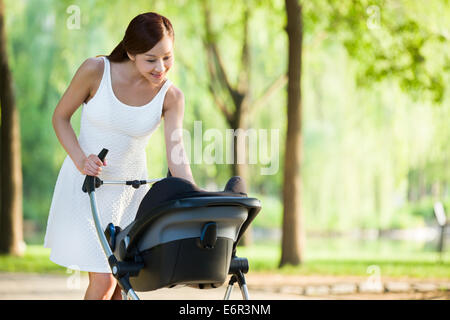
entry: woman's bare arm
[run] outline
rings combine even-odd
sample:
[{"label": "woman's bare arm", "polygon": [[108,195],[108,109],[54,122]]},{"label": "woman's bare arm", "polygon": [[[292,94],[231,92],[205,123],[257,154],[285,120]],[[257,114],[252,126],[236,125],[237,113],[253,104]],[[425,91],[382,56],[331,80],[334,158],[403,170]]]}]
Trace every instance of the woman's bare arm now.
[{"label": "woman's bare arm", "polygon": [[190,181],[195,184],[195,182],[190,168],[189,161],[184,149],[182,133],[182,129],[184,113],[184,96],[182,91],[173,86],[168,91],[164,103],[164,126],[166,149],[166,154],[168,162],[168,166],[170,171],[173,176],[183,178]]},{"label": "woman's bare arm", "polygon": [[75,165],[82,174],[96,175],[100,174],[102,162],[94,155],[86,156],[80,146],[77,138],[70,121],[71,117],[84,101],[90,96],[93,83],[97,76],[102,73],[103,67],[101,62],[94,58],[89,58],[82,63],[55,109],[52,119],[52,123],[57,137],[63,147],[72,160]]}]

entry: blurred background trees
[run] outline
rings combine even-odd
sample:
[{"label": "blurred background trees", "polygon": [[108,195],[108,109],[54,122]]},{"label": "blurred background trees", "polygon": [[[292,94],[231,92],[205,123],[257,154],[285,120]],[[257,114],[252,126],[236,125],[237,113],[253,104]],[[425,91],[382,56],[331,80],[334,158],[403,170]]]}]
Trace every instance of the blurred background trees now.
[{"label": "blurred background trees", "polygon": [[[307,234],[336,234],[360,230],[378,230],[379,234],[389,229],[426,227],[434,224],[433,204],[438,198],[450,209],[449,130],[447,123],[450,116],[449,95],[446,85],[449,81],[450,5],[444,0],[421,3],[414,1],[344,1],[301,1],[303,24],[302,70],[302,158],[301,169],[302,197],[300,203],[304,218],[304,228]],[[194,138],[194,121],[202,121],[202,130],[217,129],[224,134],[230,126],[210,88],[212,81],[204,39],[206,35],[203,6],[201,0],[151,1],[98,1],[4,0],[6,9],[7,51],[20,119],[23,184],[23,213],[26,242],[42,243],[53,190],[59,169],[66,154],[58,142],[51,125],[51,116],[58,101],[80,64],[88,57],[110,53],[121,39],[130,20],[140,12],[155,11],[167,16],[173,23],[175,31],[175,66],[170,75],[171,80],[186,94],[185,127]],[[288,119],[286,75],[288,64],[287,19],[284,0],[247,1],[210,1],[211,29],[230,83],[239,83],[244,69],[250,78],[246,89],[252,98],[264,97],[264,103],[247,111],[248,128],[279,130],[279,145],[268,150],[268,157],[246,167],[249,194],[262,199],[264,209],[255,221],[255,240],[280,239],[283,211],[282,199],[285,146]],[[190,163],[196,182],[207,189],[222,189],[234,171],[230,164]],[[162,127],[154,133],[147,150],[149,172],[152,177],[165,176],[167,168]],[[279,160],[279,168],[274,175],[262,175],[261,169],[267,167],[271,155]],[[232,110],[237,105],[216,88],[224,106]],[[79,130],[80,109],[71,120],[75,130]],[[251,63],[242,65],[243,42]],[[194,160],[194,142],[188,152]],[[248,30],[246,42],[243,31],[246,22]],[[243,13],[248,9],[248,21]],[[204,149],[209,141],[203,141]]]}]

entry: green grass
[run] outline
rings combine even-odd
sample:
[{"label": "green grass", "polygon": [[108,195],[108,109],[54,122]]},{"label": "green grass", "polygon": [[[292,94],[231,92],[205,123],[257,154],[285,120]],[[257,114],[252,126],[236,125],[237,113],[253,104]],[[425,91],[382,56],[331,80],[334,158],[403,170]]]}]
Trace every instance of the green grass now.
[{"label": "green grass", "polygon": [[336,239],[332,241],[337,247],[324,246],[323,240],[310,240],[304,256],[304,262],[299,266],[286,265],[279,269],[278,265],[280,261],[281,253],[280,247],[274,244],[258,245],[247,247],[238,247],[237,255],[241,257],[248,257],[251,270],[262,272],[277,272],[283,274],[310,275],[351,276],[371,276],[372,272],[370,266],[376,266],[382,277],[402,277],[428,279],[450,279],[450,252],[445,252],[440,261],[438,253],[424,249],[420,250],[412,245],[388,244],[392,241],[373,249],[373,243],[366,243],[359,241],[348,241]]},{"label": "green grass", "polygon": [[[418,278],[450,279],[450,252],[444,253],[442,262],[438,262],[438,253],[411,243],[407,244],[403,243],[382,241],[370,242],[335,239],[332,240],[308,240],[304,263],[299,266],[292,266],[288,265],[278,269],[281,254],[279,246],[274,243],[253,245],[248,247],[238,247],[237,255],[241,257],[248,257],[250,264],[250,270],[260,272],[274,272],[283,274],[310,275],[359,276],[370,276],[368,267],[374,265],[379,267],[381,277],[399,277]],[[0,255],[0,272],[66,273],[66,268],[57,265],[49,260],[50,250],[38,245],[28,245],[24,257],[17,257]]]},{"label": "green grass", "polygon": [[0,255],[0,272],[24,272],[47,273],[65,273],[67,269],[56,264],[49,260],[50,253],[50,249],[45,248],[39,245],[27,245],[25,253],[23,257],[19,257],[4,255]]}]

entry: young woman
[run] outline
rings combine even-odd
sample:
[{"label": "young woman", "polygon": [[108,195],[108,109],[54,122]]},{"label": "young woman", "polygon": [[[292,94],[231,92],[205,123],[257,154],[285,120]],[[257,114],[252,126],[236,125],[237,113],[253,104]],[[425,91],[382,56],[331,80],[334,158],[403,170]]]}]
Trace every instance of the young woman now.
[{"label": "young woman", "polygon": [[[121,299],[121,292],[111,272],[94,227],[88,196],[80,190],[86,175],[97,176],[103,180],[121,180],[148,179],[145,150],[150,137],[164,117],[164,129],[168,166],[173,176],[183,178],[195,184],[184,150],[181,133],[184,111],[184,96],[181,90],[175,87],[166,77],[173,64],[174,31],[168,19],[156,13],[149,12],[138,15],[130,23],[122,40],[109,56],[99,56],[84,60],[55,109],[52,121],[57,137],[68,155],[64,161],[57,179],[49,215],[44,246],[52,249],[50,259],[57,264],[70,268],[89,272],[89,284],[84,299]],[[124,227],[133,221],[139,204],[150,187],[136,189],[125,186],[114,186],[96,191],[102,224],[112,223]],[[71,117],[82,103],[80,134],[78,139],[70,123]],[[106,160],[102,163],[97,155],[102,148],[110,149]],[[181,149],[181,159],[172,159],[172,150],[179,158]]]}]

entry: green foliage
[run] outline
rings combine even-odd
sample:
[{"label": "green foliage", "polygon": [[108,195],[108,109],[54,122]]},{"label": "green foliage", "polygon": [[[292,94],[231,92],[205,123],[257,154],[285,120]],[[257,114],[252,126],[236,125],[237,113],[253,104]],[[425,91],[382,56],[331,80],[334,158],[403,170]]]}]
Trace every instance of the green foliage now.
[{"label": "green foliage", "polygon": [[260,200],[262,204],[262,208],[260,212],[252,224],[253,226],[258,227],[270,229],[273,228],[281,228],[282,222],[282,214],[283,209],[282,204],[279,198],[272,196],[268,195],[264,195],[255,193],[251,196]]},{"label": "green foliage", "polygon": [[360,62],[357,78],[360,85],[370,86],[387,78],[397,79],[403,89],[416,99],[423,100],[432,100],[438,103],[443,101],[444,91],[446,80],[442,73],[443,69],[448,71],[450,64],[448,34],[444,33],[447,24],[449,12],[445,6],[445,1],[437,1],[427,4],[428,8],[425,15],[422,6],[418,6],[411,1],[392,1],[381,0],[377,1],[329,1],[329,23],[326,30],[333,33],[336,29],[340,30],[337,36],[341,39],[349,54]]},{"label": "green foliage", "polygon": [[[444,84],[449,82],[448,24],[450,13],[445,1],[435,1],[424,6],[411,1],[344,1],[318,0],[302,2],[304,22],[302,86],[303,123],[302,204],[307,230],[348,230],[356,228],[376,228],[413,227],[433,222],[431,199],[440,199],[448,205],[450,172],[448,165],[450,157],[448,120],[450,115],[449,96]],[[184,93],[186,98],[184,127],[194,139],[194,121],[202,121],[203,132],[211,128],[217,129],[225,135],[227,125],[209,93],[205,54],[202,39],[204,31],[200,1],[76,2],[82,12],[80,29],[67,29],[68,8],[73,1],[42,1],[6,0],[6,13],[9,59],[13,73],[21,124],[24,185],[24,219],[35,221],[44,230],[56,178],[66,154],[56,138],[51,122],[53,111],[77,69],[86,58],[109,53],[121,39],[131,18],[144,11],[156,11],[170,18],[175,28],[175,65],[169,77]],[[255,98],[261,96],[269,85],[287,71],[287,39],[284,29],[286,21],[283,0],[272,1],[210,1],[213,14],[213,26],[224,63],[232,81],[236,80],[240,67],[243,9],[248,5],[250,12],[251,91]],[[286,91],[284,86],[260,106],[251,110],[251,127],[255,129],[278,129],[280,143],[270,153],[279,155],[279,169],[274,175],[262,175],[260,169],[268,166],[260,162],[249,166],[249,194],[262,199],[263,209],[254,224],[261,227],[281,227],[283,173],[286,124]],[[196,182],[201,187],[222,189],[230,176],[230,164],[191,164]],[[150,178],[164,176],[167,168],[163,127],[163,121],[150,140],[147,155]],[[78,134],[81,108],[72,117],[72,124]],[[190,154],[194,153],[192,140]],[[204,149],[209,142],[203,141]]]}]

